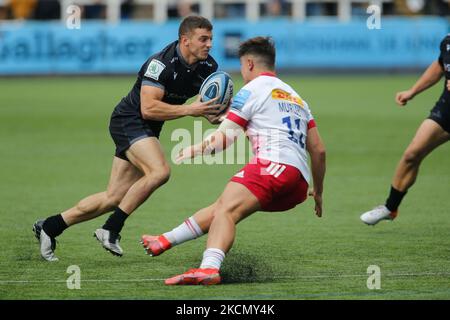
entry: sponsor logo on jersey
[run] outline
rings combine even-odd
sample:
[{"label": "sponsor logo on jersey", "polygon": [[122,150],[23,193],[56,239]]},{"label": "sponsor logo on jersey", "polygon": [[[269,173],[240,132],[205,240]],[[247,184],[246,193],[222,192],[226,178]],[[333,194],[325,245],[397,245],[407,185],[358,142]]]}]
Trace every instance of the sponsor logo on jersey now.
[{"label": "sponsor logo on jersey", "polygon": [[298,97],[293,96],[289,93],[283,90],[279,89],[276,89],[272,90],[272,98],[276,100],[283,100],[288,101],[301,106],[302,107],[304,107],[304,103],[302,99]]},{"label": "sponsor logo on jersey", "polygon": [[238,110],[242,109],[242,108],[248,99],[250,97],[251,93],[250,91],[245,89],[241,89],[232,100],[231,108]]},{"label": "sponsor logo on jersey", "polygon": [[206,60],[203,60],[202,62],[201,60],[199,64],[203,64],[201,65],[205,64],[209,67],[211,67],[214,65]]},{"label": "sponsor logo on jersey", "polygon": [[155,80],[159,80],[159,77],[162,72],[165,68],[166,67],[165,64],[164,64],[158,60],[154,59],[152,59],[152,60],[148,66],[145,75],[145,77],[147,77],[151,78]]},{"label": "sponsor logo on jersey", "polygon": [[449,51],[450,51],[450,44],[447,44],[446,46],[446,50]]}]

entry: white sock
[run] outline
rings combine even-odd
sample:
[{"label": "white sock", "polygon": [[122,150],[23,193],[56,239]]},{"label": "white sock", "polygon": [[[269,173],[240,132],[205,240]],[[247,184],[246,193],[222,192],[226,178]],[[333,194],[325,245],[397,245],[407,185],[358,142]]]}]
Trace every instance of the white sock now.
[{"label": "white sock", "polygon": [[163,236],[167,238],[172,245],[173,246],[180,244],[186,241],[195,239],[203,235],[203,233],[201,229],[193,217],[189,217],[191,218],[186,219],[183,223],[169,232],[164,233]]},{"label": "white sock", "polygon": [[209,248],[205,250],[203,254],[203,259],[200,268],[209,268],[220,269],[220,268],[225,256],[225,254],[222,250],[215,248]]}]

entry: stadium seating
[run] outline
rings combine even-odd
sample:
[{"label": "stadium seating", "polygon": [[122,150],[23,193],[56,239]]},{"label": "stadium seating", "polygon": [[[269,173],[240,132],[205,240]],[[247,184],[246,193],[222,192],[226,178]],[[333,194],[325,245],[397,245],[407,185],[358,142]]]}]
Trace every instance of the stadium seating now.
[{"label": "stadium seating", "polygon": [[[250,21],[257,21],[263,17],[277,15],[290,16],[293,20],[302,21],[311,16],[335,16],[340,21],[348,21],[364,11],[368,5],[378,5],[382,11],[387,7],[392,14],[408,15],[422,14],[448,15],[450,8],[450,0],[444,0],[424,1],[422,6],[412,7],[407,0],[51,0],[28,0],[31,6],[37,6],[41,2],[43,7],[45,3],[59,2],[60,18],[63,19],[67,15],[66,11],[68,6],[74,4],[86,8],[84,14],[94,11],[94,16],[84,16],[84,18],[92,18],[105,19],[111,23],[115,23],[122,19],[147,19],[161,23],[172,17],[182,16],[192,13],[197,13],[209,18],[231,18],[236,17],[245,18]],[[0,15],[0,20],[5,19],[4,9],[15,0],[0,0],[0,10],[4,13]],[[28,19],[34,19],[31,15]],[[52,15],[49,19],[55,19]]]}]

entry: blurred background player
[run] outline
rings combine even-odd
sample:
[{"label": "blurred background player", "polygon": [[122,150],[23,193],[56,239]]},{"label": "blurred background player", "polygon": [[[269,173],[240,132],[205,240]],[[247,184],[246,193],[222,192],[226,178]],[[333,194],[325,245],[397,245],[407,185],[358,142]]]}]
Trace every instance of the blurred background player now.
[{"label": "blurred background player", "polygon": [[440,45],[440,55],[437,61],[433,62],[414,85],[413,87],[408,90],[397,93],[396,98],[396,102],[402,106],[406,105],[408,101],[412,99],[418,94],[439,82],[444,74],[446,81],[443,92],[427,119],[423,121],[412,141],[405,151],[396,169],[392,182],[390,193],[385,204],[377,207],[361,215],[361,220],[368,225],[374,225],[383,220],[393,220],[397,216],[400,203],[410,187],[414,184],[418,173],[420,164],[425,157],[436,148],[450,139],[450,93],[449,89],[450,69],[450,35],[447,35],[442,41]]},{"label": "blurred background player", "polygon": [[207,244],[200,267],[166,280],[167,285],[206,284],[217,284],[221,282],[219,271],[225,255],[231,248],[235,237],[235,225],[239,222],[257,211],[286,211],[303,202],[307,197],[308,183],[310,176],[306,150],[311,155],[312,171],[314,186],[315,211],[317,216],[322,216],[322,196],[325,171],[325,149],[307,104],[290,86],[278,79],[275,73],[275,49],[271,38],[256,37],[248,40],[240,45],[239,52],[242,76],[246,84],[234,97],[229,114],[216,131],[201,143],[182,150],[177,162],[200,155],[220,151],[233,143],[238,135],[245,130],[252,144],[255,157],[227,183],[223,193],[214,204],[199,211],[175,229],[160,236],[142,236],[142,242],[148,253],[155,256],[177,244],[190,240],[209,232]]},{"label": "blurred background player", "polygon": [[184,19],[179,26],[179,39],[149,58],[140,69],[137,80],[129,93],[115,108],[110,120],[110,133],[116,145],[116,150],[112,165],[110,180],[106,191],[91,195],[83,199],[75,206],[61,213],[36,222],[33,229],[40,242],[41,257],[49,261],[57,260],[54,253],[56,243],[55,239],[69,226],[95,218],[107,212],[114,211],[103,226],[95,231],[94,235],[105,249],[115,255],[122,256],[123,251],[119,244],[121,230],[126,219],[159,187],[168,181],[171,172],[158,139],[164,121],[175,119],[185,116],[211,116],[218,112],[211,103],[200,103],[198,99],[190,105],[182,105],[190,98],[196,95],[204,79],[217,70],[217,63],[209,54],[212,44],[212,25],[205,17],[191,16]]}]

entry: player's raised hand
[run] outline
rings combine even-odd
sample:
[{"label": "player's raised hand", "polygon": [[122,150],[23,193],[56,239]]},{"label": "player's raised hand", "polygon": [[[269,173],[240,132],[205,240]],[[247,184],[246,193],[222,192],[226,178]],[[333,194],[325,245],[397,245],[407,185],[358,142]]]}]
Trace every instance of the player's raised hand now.
[{"label": "player's raised hand", "polygon": [[223,107],[219,104],[215,104],[219,97],[217,97],[208,101],[202,102],[200,101],[200,97],[198,97],[194,102],[189,105],[187,109],[189,114],[188,115],[196,117],[201,116],[216,115],[221,111],[221,107]]},{"label": "player's raised hand", "polygon": [[446,85],[448,91],[450,91],[450,80],[447,80]]},{"label": "player's raised hand", "polygon": [[316,216],[321,217],[322,217],[322,195],[317,194],[314,190],[310,189],[309,192],[309,196],[310,196],[314,197],[315,203],[315,212]]},{"label": "player's raised hand", "polygon": [[414,94],[411,89],[406,91],[402,91],[397,93],[395,99],[396,103],[402,106],[406,105],[408,101],[412,99],[414,96]]}]

